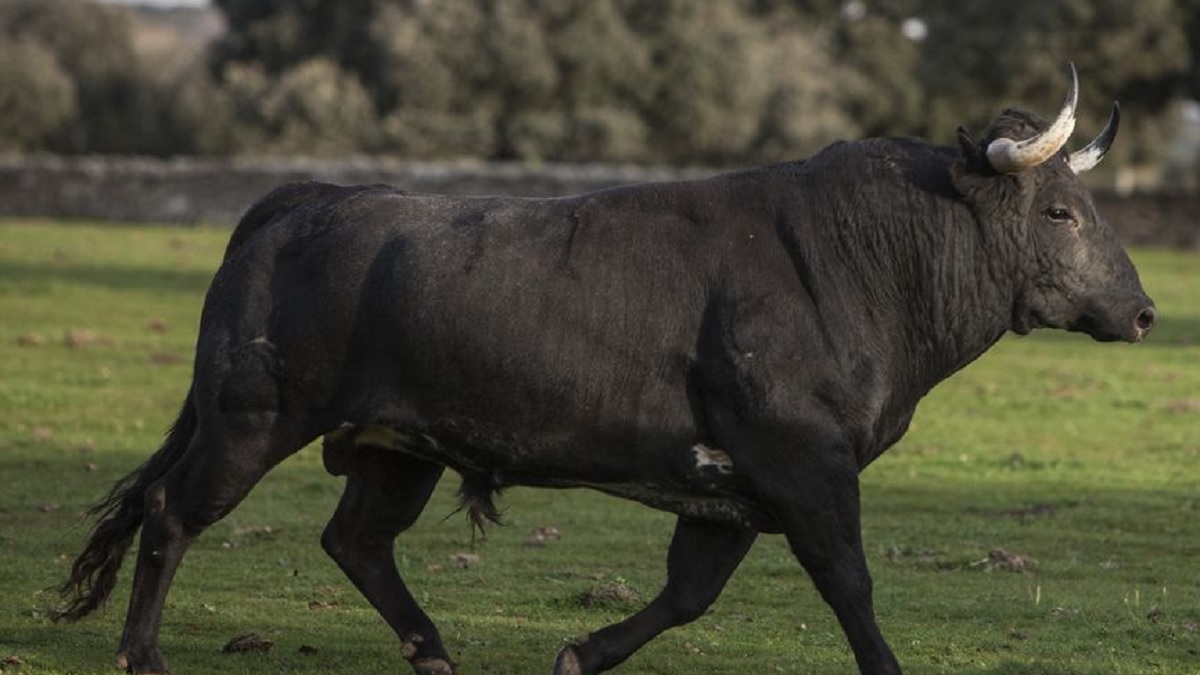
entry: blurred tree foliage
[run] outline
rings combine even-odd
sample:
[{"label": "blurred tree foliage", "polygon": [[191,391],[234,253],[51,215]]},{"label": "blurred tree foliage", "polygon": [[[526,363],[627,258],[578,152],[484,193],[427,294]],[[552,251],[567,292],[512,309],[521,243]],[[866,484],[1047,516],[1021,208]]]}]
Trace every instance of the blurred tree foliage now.
[{"label": "blurred tree foliage", "polygon": [[[950,128],[964,118],[982,119],[992,111],[998,86],[1014,101],[1042,102],[1038,107],[1051,115],[1063,90],[1063,64],[1072,59],[1082,71],[1078,128],[1082,134],[1096,134],[1103,125],[1114,98],[1123,104],[1121,142],[1113,147],[1117,156],[1144,162],[1162,153],[1171,116],[1163,114],[1185,90],[1189,65],[1188,36],[1183,29],[1183,4],[1170,0],[1057,0],[1010,0],[1004,3],[958,3],[952,8],[928,1],[929,35],[916,73],[930,103],[927,133]],[[991,30],[963,31],[963,25],[987,27]],[[957,62],[953,69],[941,64]]]},{"label": "blurred tree foliage", "polygon": [[475,156],[528,160],[598,160],[725,163],[760,157],[786,157],[810,151],[832,138],[859,132],[843,104],[837,65],[829,59],[829,30],[777,11],[769,22],[745,3],[705,3],[694,0],[351,0],[217,0],[231,28],[214,49],[214,70],[225,80],[238,78],[238,68],[253,64],[267,76],[284,74],[295,63],[320,56],[335,60],[341,71],[327,73],[328,77],[355,78],[369,91],[379,124],[372,150],[410,157]]},{"label": "blurred tree foliage", "polygon": [[[25,53],[16,57],[32,64],[25,77],[38,77],[39,72],[48,78],[30,88],[38,97],[50,97],[47,119],[40,119],[41,111],[7,124],[42,126],[52,123],[52,133],[40,133],[44,146],[26,144],[25,149],[46,149],[59,152],[148,153],[158,152],[160,117],[154,92],[145,85],[143,66],[132,49],[131,16],[127,10],[84,0],[10,0],[0,3],[0,29],[6,57],[14,49]],[[3,87],[13,87],[19,84],[6,78]],[[17,65],[4,58],[5,68],[14,69]],[[40,56],[34,56],[30,46],[37,46]]]},{"label": "blurred tree foliage", "polygon": [[1179,102],[1200,96],[1200,0],[1013,0],[1003,3],[907,0],[213,0],[227,27],[200,62],[169,74],[130,47],[135,27],[130,10],[83,0],[0,0],[0,150],[73,152],[338,155],[375,152],[399,157],[738,164],[803,156],[838,138],[866,135],[918,135],[949,142],[959,124],[978,131],[1005,104],[1018,104],[1052,115],[1064,92],[1064,64],[1072,59],[1082,74],[1080,141],[1099,131],[1113,99],[1120,99],[1126,113],[1116,153],[1127,160],[1150,164],[1164,156]]},{"label": "blurred tree foliage", "polygon": [[19,38],[0,43],[0,151],[21,151],[43,148],[76,113],[76,100],[73,80],[60,66],[53,53],[33,40]]}]

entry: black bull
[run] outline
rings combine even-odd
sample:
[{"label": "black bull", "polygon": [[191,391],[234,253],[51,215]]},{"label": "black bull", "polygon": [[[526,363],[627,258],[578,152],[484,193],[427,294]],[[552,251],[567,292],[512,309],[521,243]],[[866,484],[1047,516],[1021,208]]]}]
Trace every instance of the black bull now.
[{"label": "black bull", "polygon": [[1096,339],[1138,341],[1154,322],[1153,305],[1078,176],[1102,156],[1116,131],[1116,113],[1097,142],[1072,155],[1061,150],[1074,122],[1074,88],[1054,125],[1014,109],[1000,114],[978,144],[961,131],[958,148],[909,139],[877,139],[835,144],[810,159],[694,181],[633,186],[559,199],[461,198],[404,194],[384,187],[284,186],[254,205],[238,225],[204,303],[191,391],[163,447],[96,506],[99,521],[65,585],[64,619],[80,618],[103,602],[139,526],[143,532],[117,664],[136,673],[167,672],[158,639],[161,612],[174,571],[194,537],[231,511],[270,468],[322,435],[328,470],[348,477],[344,495],[321,540],[324,547],[399,636],[403,655],[421,675],[455,673],[436,628],[410,595],[392,559],[392,540],[415,521],[446,465],[463,476],[462,500],[474,519],[494,516],[493,494],[506,486],[589,487],[678,514],[664,590],[640,612],[561,649],[555,675],[586,675],[614,667],[663,630],[697,618],[711,604],[759,532],[780,532],[840,621],[862,673],[899,673],[899,667],[876,624],[860,533],[858,473],[904,434],[917,403],[933,386],[983,353],[1006,332],[1048,327],[1084,331]]}]

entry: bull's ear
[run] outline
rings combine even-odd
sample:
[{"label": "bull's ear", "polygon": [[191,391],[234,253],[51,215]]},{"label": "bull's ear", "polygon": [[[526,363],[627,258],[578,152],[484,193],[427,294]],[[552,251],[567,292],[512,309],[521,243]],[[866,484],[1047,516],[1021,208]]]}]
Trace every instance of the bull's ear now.
[{"label": "bull's ear", "polygon": [[[996,173],[987,158],[985,147],[975,141],[969,132],[961,126],[957,130],[957,137],[963,157],[950,164],[950,180],[961,195],[969,202],[983,205],[978,207],[985,212],[989,207],[987,201],[1009,187],[994,187]],[[1021,174],[1014,174],[1009,177],[1019,180],[1006,182],[1020,183]]]},{"label": "bull's ear", "polygon": [[965,128],[960,126],[957,130],[956,134],[964,157],[968,162],[972,164],[983,157],[983,151]]},{"label": "bull's ear", "polygon": [[1030,206],[1028,202],[1036,191],[1032,189],[1034,172],[1023,172],[1012,174],[998,174],[988,160],[985,147],[976,142],[966,130],[961,127],[956,131],[962,154],[961,158],[952,162],[949,167],[949,175],[951,183],[971,208],[980,224],[999,228],[1009,224],[1023,222],[1022,214],[1027,212]]},{"label": "bull's ear", "polygon": [[965,128],[959,127],[957,131],[957,139],[959,143],[962,155],[960,160],[954,162],[954,173],[967,173],[988,176],[995,174],[987,160],[985,150],[980,144],[976,142]]}]

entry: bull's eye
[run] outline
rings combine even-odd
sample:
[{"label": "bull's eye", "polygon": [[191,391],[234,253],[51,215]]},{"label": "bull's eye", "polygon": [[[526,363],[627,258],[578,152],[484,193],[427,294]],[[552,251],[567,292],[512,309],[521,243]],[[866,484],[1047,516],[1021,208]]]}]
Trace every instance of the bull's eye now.
[{"label": "bull's eye", "polygon": [[1057,206],[1053,206],[1048,208],[1044,211],[1044,215],[1052,222],[1056,224],[1071,224],[1075,223],[1075,218],[1071,211],[1065,207]]}]

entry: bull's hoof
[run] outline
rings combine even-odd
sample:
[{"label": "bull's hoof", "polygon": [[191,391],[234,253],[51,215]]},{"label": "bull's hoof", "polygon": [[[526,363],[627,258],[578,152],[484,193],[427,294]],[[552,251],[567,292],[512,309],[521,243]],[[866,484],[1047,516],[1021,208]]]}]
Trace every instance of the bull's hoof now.
[{"label": "bull's hoof", "polygon": [[418,634],[412,634],[405,639],[401,646],[401,654],[403,658],[411,662],[416,658],[420,645],[424,642],[424,638]]},{"label": "bull's hoof", "polygon": [[568,644],[559,651],[556,660],[553,675],[583,675],[576,644]]},{"label": "bull's hoof", "polygon": [[120,670],[133,675],[169,675],[169,670],[161,653],[156,647],[140,654],[134,653],[141,650],[120,650],[115,658],[115,667]]}]

